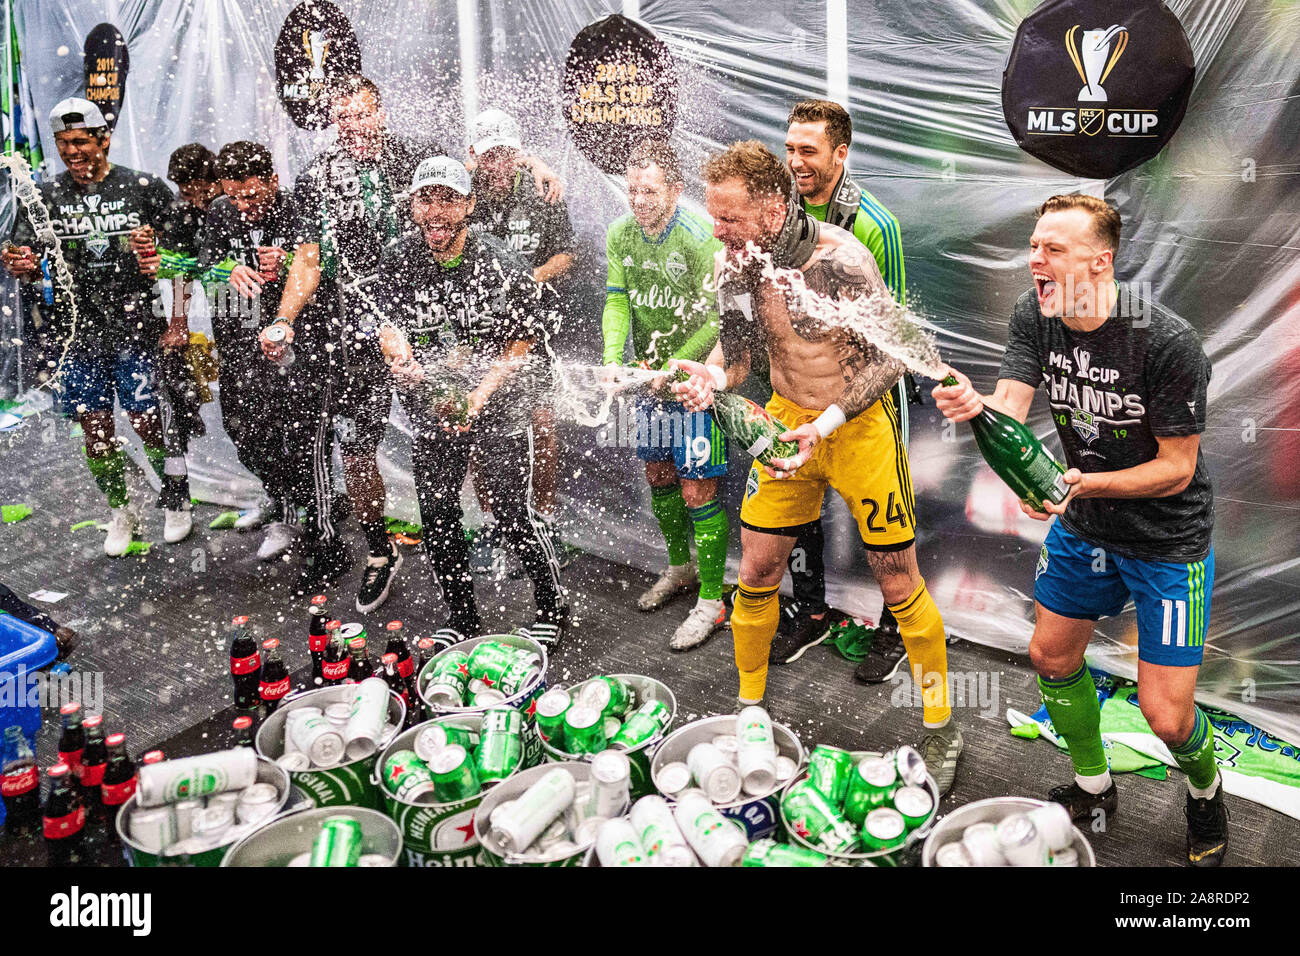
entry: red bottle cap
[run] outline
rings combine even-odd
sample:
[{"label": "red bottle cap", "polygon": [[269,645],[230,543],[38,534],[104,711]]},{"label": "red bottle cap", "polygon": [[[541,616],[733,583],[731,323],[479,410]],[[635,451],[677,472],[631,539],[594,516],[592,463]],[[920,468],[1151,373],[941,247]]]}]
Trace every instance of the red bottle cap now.
[{"label": "red bottle cap", "polygon": [[339,628],[343,625],[340,620],[330,620],[325,625],[326,630],[334,630]]},{"label": "red bottle cap", "polygon": [[383,655],[381,659],[382,663],[386,666],[396,664],[398,656],[394,651]]},{"label": "red bottle cap", "polygon": [[60,714],[66,716],[77,713],[81,707],[80,703],[74,701],[65,704],[60,707]]},{"label": "red bottle cap", "polygon": [[160,750],[153,750],[144,754],[141,761],[145,764],[150,764],[162,762],[164,759],[164,753]]},{"label": "red bottle cap", "polygon": [[62,763],[58,763],[48,768],[47,773],[50,778],[57,778],[66,775],[70,772],[69,765]]},{"label": "red bottle cap", "polygon": [[426,650],[435,646],[435,640],[431,637],[426,637],[418,640],[417,647],[422,650]]},{"label": "red bottle cap", "polygon": [[364,637],[357,636],[359,637],[352,638],[348,643],[349,648],[359,648],[364,649],[366,646],[366,641]]},{"label": "red bottle cap", "polygon": [[245,715],[236,718],[233,722],[234,729],[239,730],[243,730],[252,726],[252,717]]},{"label": "red bottle cap", "polygon": [[100,726],[102,722],[102,715],[89,715],[83,721],[83,726],[87,728],[94,728]]},{"label": "red bottle cap", "polygon": [[107,736],[105,743],[109,746],[117,746],[123,744],[125,739],[124,733],[118,732]]},{"label": "red bottle cap", "polygon": [[402,622],[399,620],[395,620],[390,622],[386,625],[386,629],[390,631],[399,631],[402,627]]},{"label": "red bottle cap", "polygon": [[322,605],[326,602],[327,596],[323,594],[312,597],[310,603],[317,606]]},{"label": "red bottle cap", "polygon": [[262,648],[269,651],[277,649],[279,645],[279,640],[275,638],[268,638],[262,642]]},{"label": "red bottle cap", "polygon": [[232,623],[234,626],[241,627],[248,624],[249,618],[246,614],[233,618]]}]

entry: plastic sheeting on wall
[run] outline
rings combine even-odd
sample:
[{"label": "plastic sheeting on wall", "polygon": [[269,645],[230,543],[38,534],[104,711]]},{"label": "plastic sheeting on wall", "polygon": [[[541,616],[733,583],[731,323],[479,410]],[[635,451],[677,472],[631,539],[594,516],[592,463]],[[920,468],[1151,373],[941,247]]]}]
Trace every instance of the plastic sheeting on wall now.
[{"label": "plastic sheeting on wall", "polygon": [[[1300,7],[1271,0],[1172,1],[1196,54],[1198,79],[1183,127],[1159,158],[1107,183],[1069,178],[1018,151],[1002,119],[998,95],[1002,67],[1018,22],[1036,5],[1028,0],[892,0],[850,5],[842,38],[819,6],[790,0],[742,4],[689,0],[645,0],[639,14],[669,46],[683,68],[676,142],[690,168],[710,149],[736,138],[757,138],[780,150],[789,105],[828,90],[828,60],[845,64],[855,133],[849,166],[901,222],[910,304],[939,328],[944,356],[991,389],[1012,303],[1028,285],[1027,246],[1035,206],[1052,193],[1082,189],[1115,200],[1125,222],[1119,279],[1141,283],[1199,330],[1214,365],[1204,449],[1216,489],[1218,570],[1199,694],[1285,738],[1300,739],[1300,655],[1296,648],[1300,574],[1300,175],[1294,162],[1295,131],[1300,128]],[[463,103],[502,107],[519,118],[531,146],[564,175],[582,250],[561,352],[593,361],[598,358],[604,227],[626,209],[619,181],[598,172],[567,143],[557,97],[563,55],[578,29],[620,7],[611,3],[506,0],[340,0],[361,41],[364,69],[383,87],[393,129],[435,136],[463,149]],[[273,96],[272,46],[291,3],[148,0],[120,3],[18,0],[18,32],[39,116],[79,87],[81,39],[101,20],[117,24],[131,46],[132,70],[112,154],[118,162],[158,172],[180,143],[255,138],[271,144],[283,174],[293,175],[333,136],[296,130]],[[951,630],[973,640],[1023,652],[1032,630],[1032,568],[1044,527],[1026,518],[981,461],[965,429],[946,429],[930,404],[911,410],[911,457],[920,525],[920,564]],[[562,433],[563,516],[577,542],[611,557],[650,568],[663,561],[632,449],[606,446],[591,430],[570,426]],[[874,615],[881,603],[842,503],[827,505],[831,599],[839,606]],[[1137,670],[1132,612],[1101,623],[1090,653],[1107,670],[1131,676]],[[385,468],[391,470],[390,511],[414,516],[401,431],[385,444]],[[194,463],[212,492],[239,487],[237,465],[219,444]],[[460,13],[473,11],[471,60],[462,59]],[[747,461],[738,460],[725,484],[734,510]],[[1041,436],[1052,432],[1040,401],[1030,420]],[[468,97],[459,82],[466,69],[478,78]],[[691,183],[687,201],[701,203],[700,185]]]}]

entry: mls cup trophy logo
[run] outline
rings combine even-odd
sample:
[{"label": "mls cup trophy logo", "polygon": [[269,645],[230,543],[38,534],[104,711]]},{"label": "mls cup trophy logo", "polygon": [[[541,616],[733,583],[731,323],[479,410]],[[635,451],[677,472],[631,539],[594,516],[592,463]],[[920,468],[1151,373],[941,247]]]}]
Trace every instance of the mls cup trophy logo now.
[{"label": "mls cup trophy logo", "polygon": [[1113,24],[1109,29],[1083,30],[1081,42],[1076,50],[1076,35],[1080,28],[1076,23],[1066,34],[1066,46],[1077,73],[1085,84],[1078,96],[1078,102],[1107,102],[1107,95],[1102,86],[1126,47],[1128,34],[1127,27]]},{"label": "mls cup trophy logo", "polygon": [[323,81],[325,77],[323,62],[328,52],[329,46],[329,40],[325,32],[320,30],[304,31],[304,47],[310,58],[311,66],[308,79],[312,81]]}]

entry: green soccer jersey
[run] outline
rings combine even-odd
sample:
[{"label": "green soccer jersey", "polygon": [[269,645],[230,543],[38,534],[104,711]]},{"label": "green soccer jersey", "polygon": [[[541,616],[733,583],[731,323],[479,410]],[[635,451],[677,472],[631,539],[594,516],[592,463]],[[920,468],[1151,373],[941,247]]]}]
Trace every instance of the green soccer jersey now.
[{"label": "green soccer jersey", "polygon": [[[867,191],[863,188],[853,223],[852,234],[873,254],[883,278],[897,302],[905,304],[905,274],[898,220]],[[805,211],[814,218],[824,222],[829,204],[813,205],[804,202]]]},{"label": "green soccer jersey", "polygon": [[604,363],[621,363],[630,330],[635,361],[647,361],[652,367],[662,367],[671,359],[704,360],[718,339],[718,322],[714,292],[705,288],[706,277],[712,283],[714,254],[722,245],[712,237],[711,222],[679,205],[664,231],[658,237],[648,238],[630,212],[617,220],[607,230],[607,275],[606,300],[602,319]]}]

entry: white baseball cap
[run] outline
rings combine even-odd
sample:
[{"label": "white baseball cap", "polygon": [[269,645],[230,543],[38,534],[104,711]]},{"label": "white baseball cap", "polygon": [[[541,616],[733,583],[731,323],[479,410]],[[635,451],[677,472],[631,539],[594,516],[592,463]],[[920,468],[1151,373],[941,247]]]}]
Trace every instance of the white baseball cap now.
[{"label": "white baseball cap", "polygon": [[412,194],[421,189],[432,186],[447,186],[463,196],[468,196],[472,190],[470,175],[463,164],[456,160],[445,156],[429,157],[420,162],[415,171],[410,188]]},{"label": "white baseball cap", "polygon": [[108,125],[98,107],[86,99],[75,97],[71,97],[59,102],[50,112],[50,122],[54,133],[70,130],[104,128]]},{"label": "white baseball cap", "polygon": [[473,125],[473,148],[476,154],[481,156],[491,149],[504,146],[515,149],[522,148],[521,132],[518,123],[503,111],[496,109],[489,109],[479,114]]}]

